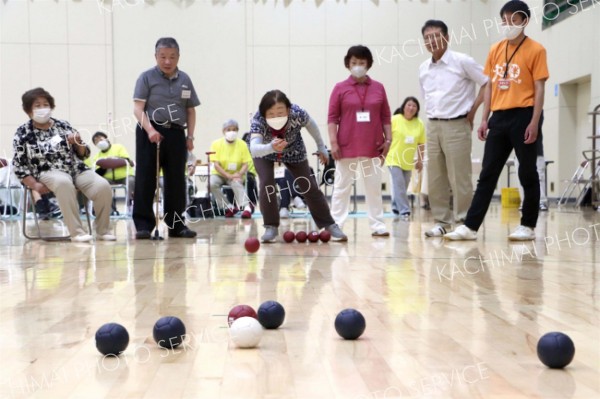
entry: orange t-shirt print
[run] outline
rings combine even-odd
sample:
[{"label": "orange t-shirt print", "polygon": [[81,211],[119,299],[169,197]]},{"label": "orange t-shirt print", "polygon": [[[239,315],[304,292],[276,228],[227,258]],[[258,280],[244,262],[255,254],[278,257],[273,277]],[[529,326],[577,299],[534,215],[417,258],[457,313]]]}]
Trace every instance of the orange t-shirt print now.
[{"label": "orange t-shirt print", "polygon": [[[510,61],[507,71],[506,62],[516,50],[518,45],[508,45],[508,58],[506,50],[507,39],[495,44],[491,47],[484,69],[484,73],[489,76],[492,87],[491,106],[492,111],[529,107],[534,105],[534,99],[535,91],[534,82],[538,80],[546,80],[549,76],[545,48],[537,42],[527,37]],[[506,80],[510,83],[508,89],[503,90],[498,86],[501,80]]]}]

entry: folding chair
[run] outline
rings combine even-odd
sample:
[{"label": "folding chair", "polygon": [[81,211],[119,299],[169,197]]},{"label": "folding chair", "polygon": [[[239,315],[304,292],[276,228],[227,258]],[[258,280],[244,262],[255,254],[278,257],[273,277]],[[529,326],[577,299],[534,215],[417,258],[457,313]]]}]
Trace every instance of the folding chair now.
[{"label": "folding chair", "polygon": [[125,183],[112,184],[110,185],[113,193],[113,202],[112,206],[114,211],[117,211],[116,206],[116,193],[118,189],[124,190],[125,198],[125,216],[130,216],[129,200],[130,196],[129,177],[130,166],[128,160],[124,158],[103,158],[96,161],[94,165],[106,170],[105,176],[110,177],[110,173],[112,173],[114,178],[114,170],[118,168],[125,167],[126,171]]},{"label": "folding chair", "polygon": [[[214,218],[216,212],[211,199],[210,180],[211,166],[210,155],[214,154],[214,152],[206,152],[207,158],[207,164],[196,164],[193,181],[195,196],[188,208],[188,214],[193,218]],[[206,182],[206,191],[205,195],[199,194],[197,190],[196,179],[197,177],[202,182]]]},{"label": "folding chair", "polygon": [[584,174],[587,169],[589,162],[585,160],[579,164],[570,180],[564,180],[564,182],[568,183],[566,187],[558,201],[558,205],[559,207],[567,205],[573,193],[577,190],[577,198],[583,195],[584,191],[581,186],[585,184]]},{"label": "folding chair", "polygon": [[[27,187],[23,187],[24,191],[23,199],[22,218],[22,232],[25,237],[32,240],[41,239],[45,241],[55,241],[70,240],[70,234],[54,235],[46,235],[42,234],[42,230],[40,227],[40,222],[38,219],[33,200],[33,194],[31,189]],[[27,232],[27,214],[28,208],[32,210],[35,226],[37,231],[37,235],[32,235]],[[92,235],[92,228],[91,221],[88,209],[88,203],[85,207],[85,212],[87,220],[88,230],[88,234]]]},{"label": "folding chair", "polygon": [[[12,161],[0,157],[0,168],[2,171],[2,178],[0,181],[0,189],[8,191],[4,201],[0,201],[4,204],[4,209],[0,213],[0,217],[7,218],[18,215],[19,210],[17,205],[19,201],[14,199],[13,191],[16,191],[22,195],[22,187],[15,176],[13,179],[12,165]],[[14,213],[15,209],[17,213]]]},{"label": "folding chair", "polygon": [[[575,206],[577,207],[581,206],[586,193],[590,189],[593,182],[599,178],[600,174],[600,163],[599,161],[594,170],[589,155],[589,151],[584,151],[584,156],[586,159],[580,163],[570,180],[565,180],[568,184],[558,201],[559,208],[566,205],[576,192],[575,201]],[[591,178],[585,178],[585,174],[588,173],[588,168],[590,173]]]}]

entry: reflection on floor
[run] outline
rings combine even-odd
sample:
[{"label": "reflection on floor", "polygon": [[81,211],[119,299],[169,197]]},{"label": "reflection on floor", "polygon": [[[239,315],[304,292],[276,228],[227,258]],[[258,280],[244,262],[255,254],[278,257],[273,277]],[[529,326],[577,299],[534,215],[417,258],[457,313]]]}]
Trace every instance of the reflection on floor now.
[{"label": "reflection on floor", "polygon": [[[600,330],[599,326],[600,214],[596,212],[559,212],[553,209],[540,215],[535,243],[510,243],[505,236],[519,224],[519,212],[493,205],[476,242],[451,242],[425,238],[423,232],[432,226],[431,213],[418,209],[410,220],[386,219],[391,237],[372,239],[365,215],[350,218],[344,227],[349,243],[263,244],[255,255],[244,253],[244,239],[263,234],[262,219],[213,219],[189,224],[199,234],[196,240],[134,241],[132,222],[124,219],[112,221],[119,241],[82,244],[23,240],[20,221],[0,221],[0,279],[2,359],[5,365],[0,383],[0,397],[73,398],[384,398],[409,397],[458,398],[600,398]],[[258,349],[236,349],[228,338],[226,314],[237,303],[255,307],[273,298],[286,308],[286,321],[279,330],[266,331]],[[535,351],[538,338],[548,331],[564,331],[575,341],[576,353],[573,363],[565,370],[548,370],[538,361]],[[124,325],[130,333],[130,345],[121,358],[104,358],[95,350],[94,333],[104,323],[113,321]],[[152,339],[153,322],[167,314],[182,318],[189,334],[183,347],[170,351],[157,348]],[[332,322],[340,310],[351,307],[360,310],[367,320],[366,332],[358,341],[343,341],[336,335]],[[309,219],[296,217],[283,222],[279,232],[315,229]]]}]

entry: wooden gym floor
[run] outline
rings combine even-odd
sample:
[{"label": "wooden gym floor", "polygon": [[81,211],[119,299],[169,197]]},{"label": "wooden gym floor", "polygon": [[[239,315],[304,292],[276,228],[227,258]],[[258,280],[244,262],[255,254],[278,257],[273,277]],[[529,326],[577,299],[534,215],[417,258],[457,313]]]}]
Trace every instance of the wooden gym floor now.
[{"label": "wooden gym floor", "polygon": [[[424,239],[423,232],[432,225],[430,213],[419,209],[410,221],[386,219],[392,237],[372,239],[364,213],[350,218],[344,229],[351,239],[346,244],[266,244],[254,255],[245,254],[244,239],[263,234],[262,220],[218,219],[189,224],[198,234],[197,240],[134,241],[131,220],[112,221],[119,241],[85,244],[27,241],[20,236],[21,221],[0,221],[0,327],[1,357],[0,398],[347,398],[600,398],[600,213],[591,210],[541,213],[535,243],[510,244],[505,236],[519,223],[519,213],[493,204],[476,242],[447,243],[439,239]],[[266,331],[258,349],[236,349],[228,340],[226,314],[235,304],[248,304],[256,308],[270,298],[282,303],[288,315],[280,330]],[[572,337],[576,347],[575,360],[564,370],[548,370],[538,361],[535,350],[538,338],[548,331],[561,331]],[[95,349],[94,331],[107,321],[123,324],[130,333],[130,345],[120,359],[103,358]],[[167,314],[182,318],[189,333],[186,344],[173,352],[157,348],[152,339],[153,322]],[[337,336],[332,323],[338,311],[350,307],[360,310],[368,321],[365,334],[358,341],[344,341]],[[284,223],[279,231],[312,229],[307,219],[297,216]]]}]

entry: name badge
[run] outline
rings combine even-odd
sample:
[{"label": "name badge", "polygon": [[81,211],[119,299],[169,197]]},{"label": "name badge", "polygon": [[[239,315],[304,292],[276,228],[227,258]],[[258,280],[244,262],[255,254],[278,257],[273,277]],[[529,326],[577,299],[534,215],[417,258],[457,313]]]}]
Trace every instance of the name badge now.
[{"label": "name badge", "polygon": [[280,178],[284,178],[285,174],[285,166],[276,166],[274,169],[274,176],[276,179]]},{"label": "name badge", "polygon": [[236,171],[237,169],[237,163],[229,163],[227,169],[231,171]]},{"label": "name badge", "polygon": [[359,122],[370,122],[370,112],[368,111],[360,112],[360,111],[356,113],[356,121]]},{"label": "name badge", "polygon": [[405,144],[414,144],[415,140],[413,136],[407,136],[405,139]]},{"label": "name badge", "polygon": [[191,90],[182,90],[181,97],[183,99],[190,99],[191,97]]},{"label": "name badge", "polygon": [[50,140],[51,145],[54,147],[55,147],[61,143],[62,139],[60,135],[54,135]]},{"label": "name badge", "polygon": [[499,79],[497,84],[499,89],[502,90],[507,90],[510,88],[510,84],[511,84],[510,80],[504,79]]}]

